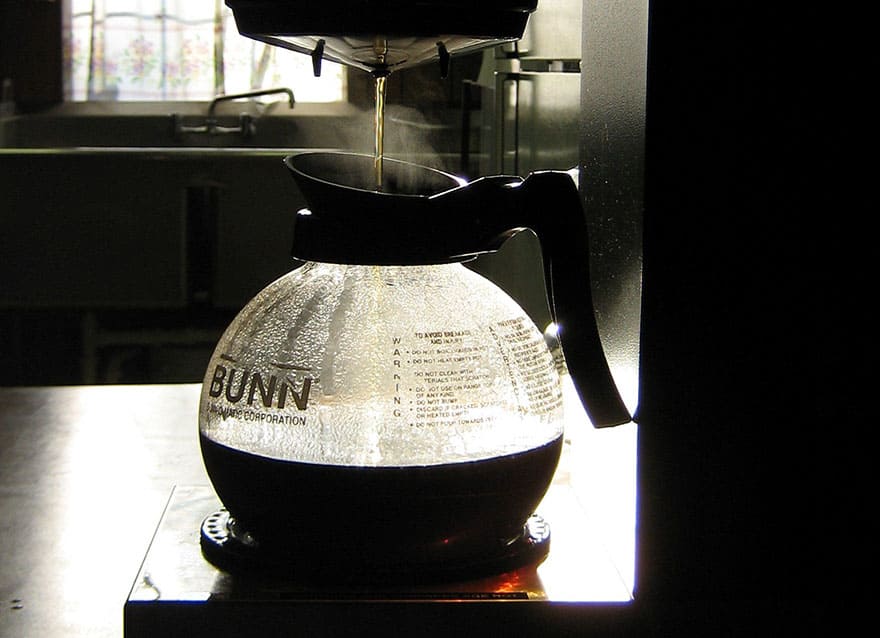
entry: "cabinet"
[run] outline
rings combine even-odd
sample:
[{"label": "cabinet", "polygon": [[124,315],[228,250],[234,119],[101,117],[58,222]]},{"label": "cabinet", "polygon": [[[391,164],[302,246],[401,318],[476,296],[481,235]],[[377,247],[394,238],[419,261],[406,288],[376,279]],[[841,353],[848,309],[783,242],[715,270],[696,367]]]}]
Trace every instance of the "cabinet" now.
[{"label": "cabinet", "polygon": [[0,154],[0,191],[4,203],[0,226],[0,308],[48,308],[129,309],[184,308],[196,303],[219,308],[239,307],[267,283],[291,267],[292,217],[303,202],[281,161],[284,151],[262,155],[150,152],[141,150],[124,153],[106,149],[80,153],[75,149],[61,153]]},{"label": "cabinet", "polygon": [[5,364],[0,385],[199,380],[207,357],[232,315],[269,282],[293,268],[291,249],[294,213],[305,204],[282,162],[286,150],[68,148],[64,149],[24,149],[0,153],[0,350]]}]

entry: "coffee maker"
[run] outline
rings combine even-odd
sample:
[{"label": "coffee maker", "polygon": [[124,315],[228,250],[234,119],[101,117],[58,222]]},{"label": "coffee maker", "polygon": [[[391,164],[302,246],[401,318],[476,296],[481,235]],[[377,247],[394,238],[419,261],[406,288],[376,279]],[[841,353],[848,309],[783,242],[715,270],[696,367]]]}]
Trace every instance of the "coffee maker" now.
[{"label": "coffee maker", "polygon": [[[302,623],[315,622],[315,608],[329,610],[328,601],[361,611],[373,604],[403,612],[405,618],[414,612],[429,615],[443,608],[455,618],[472,615],[462,603],[489,603],[482,612],[498,620],[513,610],[492,605],[504,601],[627,602],[632,596],[632,577],[621,577],[617,556],[599,549],[616,531],[597,532],[582,504],[587,500],[595,513],[615,506],[589,494],[578,494],[578,487],[614,476],[615,469],[602,468],[600,447],[589,445],[589,424],[582,418],[583,431],[571,430],[571,453],[558,478],[561,483],[570,480],[565,489],[549,493],[544,505],[554,512],[556,549],[543,564],[474,580],[415,587],[367,585],[336,589],[325,584],[316,588],[272,579],[268,582],[223,573],[199,562],[200,556],[186,558],[196,571],[204,568],[214,578],[211,588],[197,587],[201,605],[185,606],[186,615],[200,608],[209,616],[205,626],[235,625],[232,614],[252,606],[261,608],[265,627],[276,627],[299,615]],[[492,46],[520,37],[537,2],[485,2],[476,7],[462,2],[350,2],[330,3],[338,10],[329,12],[327,3],[228,0],[242,34],[311,56],[317,75],[325,58],[380,76],[417,64],[438,64],[438,75],[445,75],[455,54]],[[133,591],[125,612],[133,618],[132,626],[148,627],[150,621],[171,622],[160,617],[164,611],[182,612],[180,605],[163,605],[153,590],[170,591],[157,585],[149,592]],[[186,512],[210,506],[214,495],[179,488],[169,505],[154,544],[187,518]],[[544,622],[552,612],[547,604],[520,608],[502,622]],[[626,313],[619,308],[624,302],[618,289],[596,299],[599,309],[606,317]],[[619,385],[629,371],[630,362],[611,356],[611,366]],[[603,339],[625,341],[624,352],[633,347],[626,337],[600,321]],[[631,428],[610,445],[632,449],[635,434]],[[599,574],[611,575],[612,587],[585,585]],[[433,608],[405,603],[443,602]],[[604,255],[601,236],[591,239]],[[634,458],[624,475],[634,473]],[[585,473],[577,470],[585,465],[594,468]],[[633,388],[624,392],[632,402]],[[611,266],[600,261],[600,271]],[[189,585],[201,577],[191,576]]]}]

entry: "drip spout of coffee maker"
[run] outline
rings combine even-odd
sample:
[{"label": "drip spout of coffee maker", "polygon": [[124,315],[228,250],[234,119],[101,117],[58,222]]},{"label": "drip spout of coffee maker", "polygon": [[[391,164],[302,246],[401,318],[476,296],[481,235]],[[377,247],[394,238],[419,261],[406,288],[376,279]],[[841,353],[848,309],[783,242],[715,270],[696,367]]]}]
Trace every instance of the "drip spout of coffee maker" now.
[{"label": "drip spout of coffee maker", "polygon": [[226,4],[232,9],[240,35],[311,56],[315,75],[320,75],[321,60],[325,59],[380,75],[429,62],[439,62],[441,76],[445,76],[450,56],[470,52],[521,38],[529,16],[537,7],[537,0],[422,0],[415,2],[403,0],[226,0]]}]

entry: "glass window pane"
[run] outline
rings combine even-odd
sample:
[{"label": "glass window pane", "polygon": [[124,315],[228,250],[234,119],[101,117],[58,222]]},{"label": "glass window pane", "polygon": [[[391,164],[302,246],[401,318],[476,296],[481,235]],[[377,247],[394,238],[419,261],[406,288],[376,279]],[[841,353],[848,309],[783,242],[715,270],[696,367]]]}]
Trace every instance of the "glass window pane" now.
[{"label": "glass window pane", "polygon": [[308,56],[263,44],[242,36],[238,32],[231,12],[221,0],[196,2],[180,0],[71,0],[65,44],[65,83],[68,101],[93,100],[147,101],[154,100],[208,100],[218,95],[282,86],[291,88],[300,102],[327,102],[345,99],[345,76],[341,65],[324,62],[320,79],[314,77]]}]

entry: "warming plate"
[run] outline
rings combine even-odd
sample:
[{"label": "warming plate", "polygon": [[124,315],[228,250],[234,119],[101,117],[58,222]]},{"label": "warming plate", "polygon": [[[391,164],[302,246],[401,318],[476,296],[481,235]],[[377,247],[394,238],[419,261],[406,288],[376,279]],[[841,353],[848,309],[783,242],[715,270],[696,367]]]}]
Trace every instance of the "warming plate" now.
[{"label": "warming plate", "polygon": [[[551,553],[542,563],[495,576],[471,581],[415,586],[314,587],[266,577],[241,578],[219,570],[202,557],[199,536],[204,517],[222,506],[210,486],[178,486],[173,490],[125,606],[125,635],[130,638],[179,635],[191,638],[241,630],[247,635],[280,636],[295,630],[309,632],[303,635],[358,633],[366,627],[375,630],[385,629],[399,635],[407,629],[432,636],[464,623],[470,628],[508,626],[521,632],[531,625],[542,631],[582,622],[584,613],[622,621],[631,594],[599,541],[591,535],[587,518],[574,499],[573,491],[556,483],[541,505],[541,513],[552,525]],[[559,605],[576,602],[583,605]]]}]

